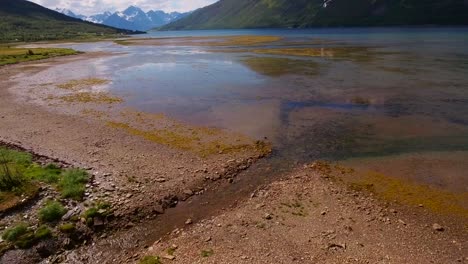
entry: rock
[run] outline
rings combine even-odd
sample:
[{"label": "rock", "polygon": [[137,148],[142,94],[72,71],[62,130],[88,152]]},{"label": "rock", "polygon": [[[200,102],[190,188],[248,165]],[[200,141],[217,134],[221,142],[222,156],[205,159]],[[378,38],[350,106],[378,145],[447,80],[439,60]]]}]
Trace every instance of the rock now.
[{"label": "rock", "polygon": [[209,242],[213,239],[211,237],[207,237],[204,241],[205,242]]},{"label": "rock", "polygon": [[174,260],[175,258],[175,256],[166,254],[167,255],[163,255],[162,258],[165,259],[170,260]]},{"label": "rock", "polygon": [[184,190],[183,193],[188,196],[191,196],[195,193],[191,190]]},{"label": "rock", "polygon": [[267,212],[264,216],[264,219],[269,220],[273,219],[272,215],[268,213]]},{"label": "rock", "polygon": [[433,230],[441,232],[445,230],[442,226],[436,223],[435,222],[432,226],[432,228]]},{"label": "rock", "polygon": [[185,222],[186,225],[189,225],[193,223],[192,219],[187,219]]},{"label": "rock", "polygon": [[162,205],[157,205],[152,209],[153,213],[160,214],[164,214],[164,209]]},{"label": "rock", "polygon": [[157,182],[161,183],[166,182],[166,179],[162,177],[161,178],[157,178],[156,181]]},{"label": "rock", "polygon": [[323,216],[327,214],[327,212],[326,211],[322,211],[321,214]]},{"label": "rock", "polygon": [[401,224],[406,225],[406,224],[403,220],[399,219],[398,218],[398,222]]},{"label": "rock", "polygon": [[100,227],[104,225],[104,220],[100,217],[94,217],[93,220],[93,226],[96,227]]},{"label": "rock", "polygon": [[129,192],[126,196],[127,199],[132,197],[134,195],[130,193]]}]

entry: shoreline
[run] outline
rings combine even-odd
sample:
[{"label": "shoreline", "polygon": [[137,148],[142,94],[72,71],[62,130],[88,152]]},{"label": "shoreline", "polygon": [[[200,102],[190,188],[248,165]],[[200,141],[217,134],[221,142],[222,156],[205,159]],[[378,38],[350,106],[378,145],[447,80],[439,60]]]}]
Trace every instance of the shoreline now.
[{"label": "shoreline", "polygon": [[[179,150],[134,136],[120,130],[113,129],[100,122],[88,117],[64,114],[29,103],[20,103],[10,91],[13,85],[8,79],[0,82],[0,139],[37,155],[87,169],[94,175],[93,184],[95,196],[104,195],[116,205],[118,221],[109,226],[116,230],[107,236],[95,240],[96,244],[79,248],[64,255],[57,256],[56,261],[65,260],[71,263],[92,263],[97,260],[109,262],[117,256],[126,263],[137,263],[143,255],[156,255],[171,258],[163,252],[174,243],[178,246],[174,253],[177,263],[188,263],[201,253],[186,247],[194,244],[211,245],[212,241],[219,243],[213,254],[200,259],[209,263],[215,261],[258,263],[269,263],[267,259],[274,259],[275,254],[271,253],[263,259],[252,257],[253,253],[238,253],[242,250],[249,251],[242,242],[245,236],[234,243],[239,250],[229,253],[231,243],[220,238],[232,234],[232,230],[222,227],[230,225],[240,226],[233,234],[255,233],[259,227],[254,222],[263,221],[272,229],[267,238],[277,241],[303,222],[303,215],[282,219],[290,229],[275,229],[274,223],[281,213],[272,213],[268,203],[273,200],[279,207],[283,199],[293,199],[291,195],[301,194],[307,188],[319,191],[323,196],[313,196],[322,203],[327,203],[329,197],[334,203],[328,204],[328,210],[310,205],[309,209],[314,218],[324,216],[339,219],[342,210],[348,217],[359,218],[362,212],[346,211],[339,201],[354,204],[357,200],[364,203],[371,215],[387,226],[382,234],[390,235],[409,223],[418,227],[408,235],[431,231],[432,220],[440,217],[426,212],[413,214],[407,207],[395,207],[403,220],[393,217],[389,207],[394,205],[385,205],[365,194],[348,191],[345,187],[330,182],[308,168],[303,168],[284,175],[279,175],[256,186],[250,186],[242,182],[246,175],[236,178],[238,174],[255,175],[250,167],[262,158],[258,153],[222,154],[202,158],[190,152]],[[462,240],[467,237],[466,231],[458,234],[452,230],[464,230],[456,224],[444,220],[443,226],[449,228],[447,232],[443,232],[443,247],[451,255],[443,260],[466,261],[466,256],[458,254],[450,246],[450,239]],[[340,251],[338,260],[326,253],[321,260],[327,263],[346,260],[348,244],[331,241],[325,250]],[[376,231],[378,227],[372,220],[371,229],[363,223],[360,227],[360,235],[372,237],[371,241],[387,243]],[[150,246],[143,237],[156,223],[165,225],[150,236],[167,238]],[[99,55],[87,54],[58,59],[48,59],[46,63],[60,63]],[[0,69],[7,76],[11,76],[26,63]],[[416,237],[415,244],[410,245],[415,249],[428,238],[428,234]],[[300,263],[309,263],[305,258],[287,256],[283,261],[296,261]],[[225,197],[224,192],[230,185],[233,190],[230,194],[241,188],[236,197]],[[325,233],[334,223],[326,221],[318,225]],[[391,251],[378,251],[381,256],[398,253],[398,246]],[[208,210],[204,211],[211,199],[220,199]],[[200,210],[196,219],[190,218],[193,210]],[[319,238],[309,237],[317,244],[322,240],[320,232]],[[409,239],[407,233],[398,233],[399,238]],[[311,220],[304,227],[316,228]],[[281,244],[274,244],[271,249],[281,249]],[[274,195],[258,196],[271,190]],[[364,255],[363,258],[373,259],[375,255]],[[389,216],[395,225],[387,224]],[[220,222],[222,231],[215,231]],[[309,189],[304,195],[314,195]],[[254,236],[257,242],[265,241]],[[304,244],[299,243],[298,248],[303,248]],[[300,241],[306,237],[298,235]],[[461,251],[466,250],[462,242]],[[255,251],[262,248],[252,246]],[[438,245],[431,244],[430,249]],[[386,212],[382,217],[382,210]]]}]

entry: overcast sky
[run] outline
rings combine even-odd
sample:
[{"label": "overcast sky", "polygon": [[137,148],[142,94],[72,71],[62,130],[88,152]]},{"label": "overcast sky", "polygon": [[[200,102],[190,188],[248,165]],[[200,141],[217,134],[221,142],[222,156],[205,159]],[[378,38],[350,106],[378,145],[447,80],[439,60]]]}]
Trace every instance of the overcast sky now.
[{"label": "overcast sky", "polygon": [[121,11],[132,5],[137,6],[146,11],[151,10],[177,11],[181,12],[190,11],[216,2],[218,0],[29,0],[31,1],[52,9],[59,8],[66,8],[78,14],[89,15],[100,13],[104,11]]}]

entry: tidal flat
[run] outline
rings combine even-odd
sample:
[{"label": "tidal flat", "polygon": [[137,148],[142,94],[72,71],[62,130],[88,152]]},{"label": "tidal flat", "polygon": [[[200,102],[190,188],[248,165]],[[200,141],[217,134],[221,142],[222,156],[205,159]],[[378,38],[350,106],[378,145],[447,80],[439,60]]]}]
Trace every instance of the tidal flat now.
[{"label": "tidal flat", "polygon": [[[438,234],[417,235],[436,222],[446,227],[443,247],[456,259],[461,255],[449,248],[450,236],[458,241],[466,239],[466,232],[457,233],[467,221],[466,205],[467,177],[468,124],[466,60],[468,55],[463,34],[455,30],[441,41],[439,31],[421,31],[419,37],[426,39],[425,45],[404,31],[377,35],[351,32],[347,34],[316,34],[304,31],[279,32],[271,31],[260,32],[250,31],[232,36],[203,35],[174,37],[160,36],[91,43],[62,43],[40,44],[48,48],[70,48],[85,53],[80,55],[14,65],[0,69],[5,78],[0,81],[0,140],[21,145],[44,155],[66,161],[77,167],[88,168],[92,176],[85,200],[111,203],[117,220],[110,222],[109,240],[99,238],[103,233],[95,234],[95,244],[87,244],[59,257],[74,263],[110,261],[116,256],[131,264],[147,255],[155,259],[169,254],[188,264],[190,259],[215,259],[221,261],[240,253],[230,252],[222,241],[217,247],[211,240],[229,236],[230,229],[210,230],[211,220],[223,226],[239,226],[239,232],[261,232],[276,237],[284,236],[287,229],[275,228],[272,218],[283,226],[299,226],[302,220],[319,217],[333,221],[344,230],[322,235],[316,227],[333,228],[325,223],[310,220],[307,225],[329,242],[325,249],[344,253],[329,258],[340,262],[340,257],[350,256],[375,260],[387,251],[368,252],[360,257],[352,236],[362,237],[379,228],[379,219],[388,224],[388,234],[395,231],[401,239],[415,234],[419,242]],[[191,222],[208,224],[194,227],[193,236],[172,237],[160,244],[154,243],[173,230],[190,230]],[[167,251],[169,241],[182,241],[180,248]],[[288,254],[280,251],[271,255],[286,261],[291,259]],[[237,246],[255,258],[252,251],[235,238]],[[342,203],[358,205],[355,212],[345,210]],[[416,228],[407,234],[398,232],[408,224]],[[358,218],[359,226],[340,218]],[[243,223],[234,215],[249,215]],[[371,243],[384,243],[372,234]],[[219,213],[230,206],[231,210],[227,216]],[[197,244],[205,231],[209,237]],[[319,238],[309,238],[320,248]],[[344,242],[332,241],[334,233]],[[9,221],[20,220],[18,216],[9,216]],[[195,240],[198,247],[187,248]],[[270,197],[273,205],[264,205]],[[417,242],[409,248],[417,250]],[[307,247],[288,241],[300,248]],[[397,214],[389,209],[405,213]]]}]

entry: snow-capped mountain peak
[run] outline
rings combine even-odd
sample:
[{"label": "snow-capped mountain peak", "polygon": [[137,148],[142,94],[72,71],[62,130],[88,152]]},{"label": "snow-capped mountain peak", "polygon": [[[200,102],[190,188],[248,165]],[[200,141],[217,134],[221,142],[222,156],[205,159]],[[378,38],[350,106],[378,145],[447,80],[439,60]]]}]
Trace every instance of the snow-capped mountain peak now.
[{"label": "snow-capped mountain peak", "polygon": [[189,13],[179,13],[175,12],[169,13],[159,10],[144,12],[141,8],[134,6],[130,6],[123,11],[119,11],[112,13],[108,11],[103,13],[90,16],[77,15],[69,9],[58,9],[55,10],[66,15],[77,18],[95,23],[103,24],[119,28],[134,30],[140,30],[144,31],[170,23],[183,17]]}]

